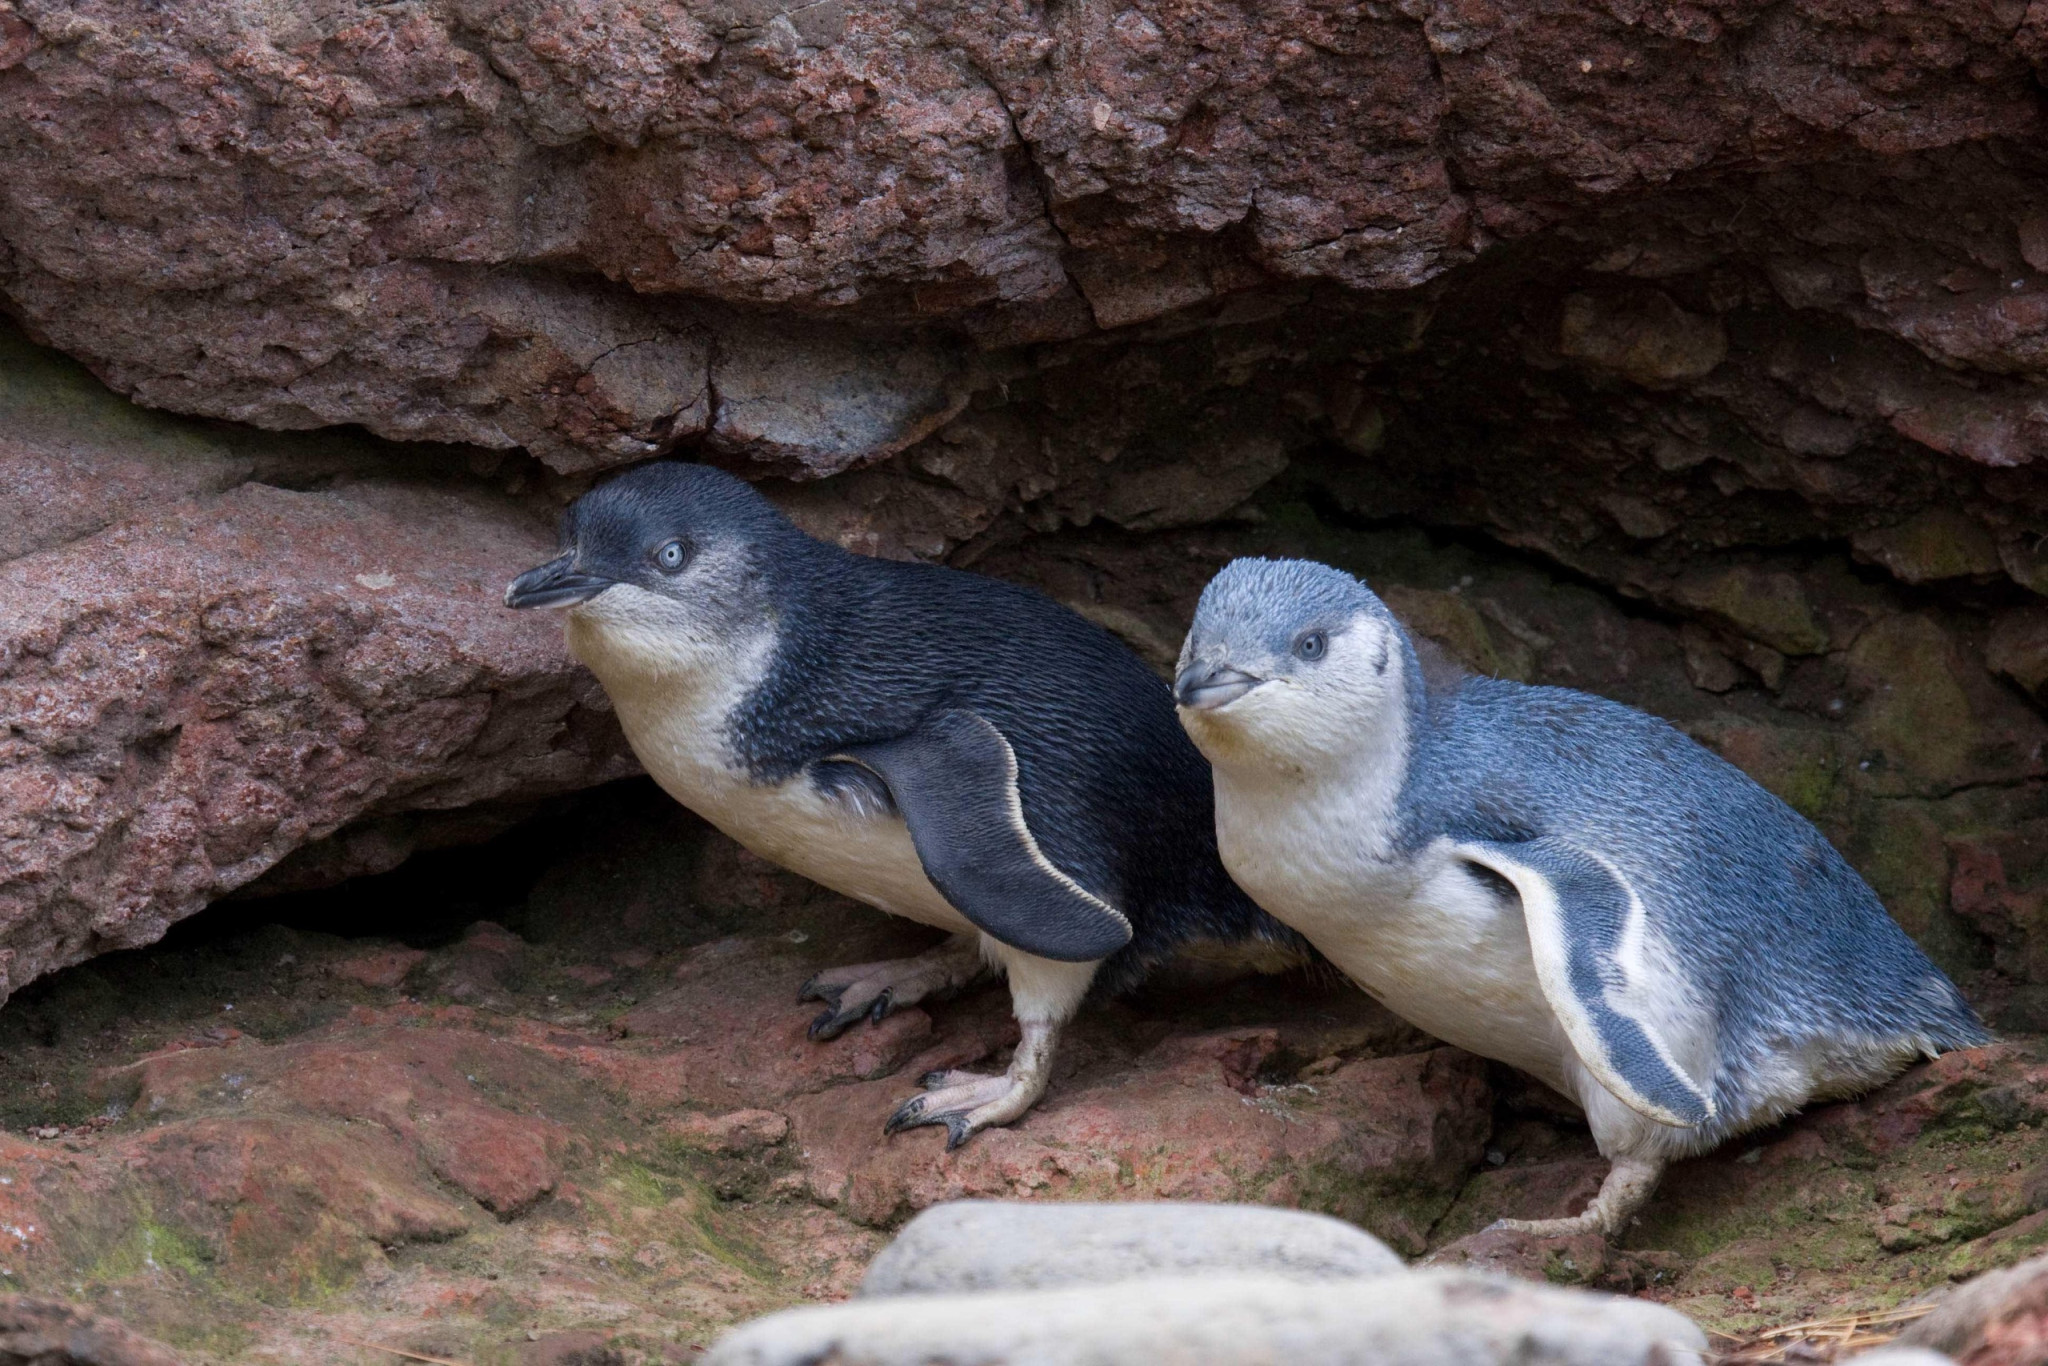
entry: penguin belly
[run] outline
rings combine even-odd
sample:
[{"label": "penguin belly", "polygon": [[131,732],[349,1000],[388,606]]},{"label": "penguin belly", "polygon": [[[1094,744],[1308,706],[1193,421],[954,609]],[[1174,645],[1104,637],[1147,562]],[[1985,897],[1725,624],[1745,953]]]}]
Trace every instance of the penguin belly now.
[{"label": "penguin belly", "polygon": [[686,692],[664,679],[640,686],[604,679],[629,743],[644,768],[666,793],[757,855],[839,893],[892,914],[954,932],[979,932],[947,902],[927,877],[904,822],[892,813],[871,810],[818,791],[805,771],[774,785],[755,782],[733,760],[722,740],[727,717],[745,692],[740,688],[701,688]]},{"label": "penguin belly", "polygon": [[1318,854],[1306,847],[1278,857],[1259,856],[1225,842],[1225,866],[1261,907],[1302,934],[1347,976],[1390,1010],[1446,1043],[1529,1072],[1566,1096],[1578,1096],[1570,1083],[1570,1045],[1540,986],[1519,902],[1501,896],[1441,849],[1425,849],[1409,860],[1335,860],[1326,844]]}]

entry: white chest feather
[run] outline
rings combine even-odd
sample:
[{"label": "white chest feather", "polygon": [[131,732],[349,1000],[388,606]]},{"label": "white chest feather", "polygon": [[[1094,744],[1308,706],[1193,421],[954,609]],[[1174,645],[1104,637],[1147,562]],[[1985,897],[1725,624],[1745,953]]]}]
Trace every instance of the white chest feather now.
[{"label": "white chest feather", "polygon": [[1442,1040],[1531,1072],[1554,1086],[1563,1086],[1569,1045],[1544,996],[1531,954],[1526,925],[1518,904],[1476,879],[1442,841],[1411,856],[1397,856],[1392,845],[1397,772],[1377,766],[1366,779],[1337,791],[1313,782],[1255,783],[1218,770],[1216,785],[1219,844],[1225,867],[1260,906],[1307,937],[1333,963],[1390,1009]]},{"label": "white chest feather", "polygon": [[630,650],[631,638],[572,617],[568,636],[572,652],[598,675],[614,705],[629,743],[647,772],[673,798],[758,855],[837,892],[896,915],[958,932],[972,928],[927,879],[902,819],[818,792],[804,773],[777,784],[758,783],[731,759],[725,736],[728,717],[766,673],[770,651],[766,634],[733,649],[712,668],[673,670],[650,666],[645,650]]}]

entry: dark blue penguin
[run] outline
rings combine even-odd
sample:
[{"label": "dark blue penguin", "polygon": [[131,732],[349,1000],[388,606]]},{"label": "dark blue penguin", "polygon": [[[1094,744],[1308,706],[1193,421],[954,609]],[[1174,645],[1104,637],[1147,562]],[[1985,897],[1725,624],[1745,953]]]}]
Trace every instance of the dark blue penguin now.
[{"label": "dark blue penguin", "polygon": [[1544,1235],[1618,1231],[1651,1193],[1664,1165],[1823,1098],[1850,1094],[1887,1078],[1913,1059],[1987,1040],[1961,994],[1889,917],[1875,894],[1810,823],[1730,764],[1655,717],[1590,694],[1479,677],[1439,686],[1426,681],[1409,635],[1378,598],[1352,576],[1312,562],[1246,559],[1230,563],[1206,588],[1184,647],[1176,689],[1184,726],[1214,766],[1220,848],[1226,868],[1256,900],[1387,1005],[1441,1039],[1525,1070],[1581,1104],[1611,1173],[1581,1217],[1510,1225]]},{"label": "dark blue penguin", "polygon": [[989,966],[1006,973],[1023,1038],[1005,1075],[936,1074],[889,1119],[888,1130],[943,1123],[953,1147],[984,1127],[1015,1121],[1043,1094],[1058,1031],[1092,987],[1125,988],[1177,945],[1196,939],[1297,941],[1233,886],[1217,857],[1208,769],[1175,722],[1171,690],[1108,632],[1030,589],[942,567],[865,558],[807,536],[746,482],[708,467],[671,463],[639,467],[592,490],[567,512],[564,553],[509,586],[508,606],[565,608],[568,645],[604,684],[637,757],[666,792],[760,855],[873,907],[956,932],[953,941],[913,959],[833,970],[806,984],[803,995],[829,1002],[811,1030],[818,1037],[967,983]]}]

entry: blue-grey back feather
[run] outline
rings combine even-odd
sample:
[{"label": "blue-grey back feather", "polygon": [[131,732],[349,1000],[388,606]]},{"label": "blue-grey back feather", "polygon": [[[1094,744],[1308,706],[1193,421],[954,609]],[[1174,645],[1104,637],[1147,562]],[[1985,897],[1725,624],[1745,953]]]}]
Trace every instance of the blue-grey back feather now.
[{"label": "blue-grey back feather", "polygon": [[1887,913],[1878,896],[1812,823],[1733,765],[1663,721],[1621,703],[1578,691],[1475,676],[1430,690],[1406,630],[1363,584],[1340,571],[1307,561],[1236,560],[1204,592],[1195,629],[1223,636],[1257,629],[1276,654],[1302,628],[1332,628],[1364,611],[1395,624],[1412,725],[1406,777],[1398,802],[1400,847],[1416,851],[1437,838],[1514,843],[1560,837],[1611,860],[1635,887],[1690,983],[1715,1014],[1722,1061],[1714,1095],[1718,1118],[1700,1142],[1757,1123],[1750,1077],[1775,1055],[1808,1046],[1883,1045],[1931,1052],[1983,1043],[1988,1035],[1962,994]]}]

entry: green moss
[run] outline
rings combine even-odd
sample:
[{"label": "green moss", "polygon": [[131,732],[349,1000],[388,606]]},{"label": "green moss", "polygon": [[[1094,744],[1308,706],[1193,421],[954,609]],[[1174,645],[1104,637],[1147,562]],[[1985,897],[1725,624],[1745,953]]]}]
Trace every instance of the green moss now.
[{"label": "green moss", "polygon": [[1875,889],[1893,917],[1946,972],[1959,977],[1984,965],[1981,939],[1957,919],[1949,908],[1950,857],[1946,840],[1948,833],[1939,804],[1914,800],[1877,799],[1860,801],[1854,810],[1853,825],[1844,852]]},{"label": "green moss", "polygon": [[1967,696],[1953,669],[1951,644],[1943,628],[1925,615],[1901,615],[1880,619],[1861,634],[1847,655],[1851,673],[1868,698],[1852,719],[1852,728],[1888,762],[1886,773],[1899,766],[1907,791],[1949,786],[1964,780],[1969,771],[1971,750],[1977,739],[1977,725]]},{"label": "green moss", "polygon": [[0,323],[0,418],[11,431],[44,427],[61,430],[69,440],[129,448],[141,447],[163,454],[194,460],[218,459],[230,454],[224,440],[204,424],[133,404],[110,391],[83,366],[52,351],[36,347],[15,328]]},{"label": "green moss", "polygon": [[618,1160],[607,1165],[605,1188],[628,1208],[659,1210],[666,1217],[656,1225],[669,1243],[682,1251],[699,1253],[759,1281],[772,1282],[776,1274],[772,1263],[756,1245],[733,1229],[733,1221],[719,1214],[719,1203],[702,1182],[688,1176],[659,1171],[636,1161]]},{"label": "green moss", "polygon": [[155,1323],[153,1335],[184,1354],[221,1359],[237,1356],[252,1347],[257,1340],[255,1332],[245,1323],[221,1315],[203,1315]]},{"label": "green moss", "polygon": [[1366,1229],[1405,1255],[1420,1255],[1427,1247],[1430,1230],[1444,1217],[1456,1193],[1416,1176],[1379,1180],[1362,1178],[1353,1172],[1334,1165],[1309,1163],[1295,1168],[1293,1173],[1302,1209],[1328,1214]]},{"label": "green moss", "polygon": [[1872,1174],[1835,1162],[1789,1164],[1746,1187],[1739,1199],[1731,1199],[1724,1181],[1688,1183],[1689,1172],[1681,1167],[1628,1240],[1629,1246],[1672,1250],[1696,1260],[1712,1258],[1739,1244],[1766,1244],[1783,1264],[1795,1267],[1833,1267],[1849,1264],[1877,1250],[1866,1221],[1877,1204],[1877,1184]]},{"label": "green moss", "polygon": [[110,1284],[167,1271],[189,1278],[210,1277],[215,1269],[215,1254],[209,1243],[154,1217],[145,1209],[131,1220],[116,1217],[117,1240],[106,1246],[88,1264],[82,1275],[88,1283]]},{"label": "green moss", "polygon": [[1688,573],[1675,587],[1676,596],[1683,604],[1711,615],[1744,636],[1789,655],[1817,654],[1828,649],[1829,636],[1816,617],[1799,580],[1793,574],[1766,571],[1750,565]]}]

